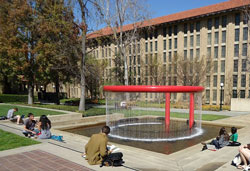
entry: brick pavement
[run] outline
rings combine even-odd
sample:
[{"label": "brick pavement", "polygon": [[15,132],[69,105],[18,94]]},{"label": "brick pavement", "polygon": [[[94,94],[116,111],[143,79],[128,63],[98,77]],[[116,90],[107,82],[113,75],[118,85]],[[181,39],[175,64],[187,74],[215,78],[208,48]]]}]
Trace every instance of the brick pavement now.
[{"label": "brick pavement", "polygon": [[24,152],[12,155],[4,156],[6,157],[0,157],[0,171],[51,171],[91,171],[93,170],[86,167],[62,158],[47,152],[40,150],[34,150],[32,151]]}]

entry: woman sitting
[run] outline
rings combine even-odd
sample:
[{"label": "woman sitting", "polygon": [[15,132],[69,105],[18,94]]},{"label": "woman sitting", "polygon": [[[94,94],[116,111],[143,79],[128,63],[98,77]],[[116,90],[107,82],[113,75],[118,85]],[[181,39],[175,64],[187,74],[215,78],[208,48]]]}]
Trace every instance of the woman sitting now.
[{"label": "woman sitting", "polygon": [[216,137],[216,139],[212,140],[211,144],[215,146],[217,150],[218,149],[223,148],[225,146],[229,144],[229,136],[225,128],[223,127],[222,127],[219,132],[219,136]]},{"label": "woman sitting", "polygon": [[51,136],[50,127],[51,129],[51,122],[47,117],[46,115],[42,115],[40,118],[40,119],[38,123],[38,130],[41,132],[38,134],[38,138],[43,139],[49,139]]},{"label": "woman sitting", "polygon": [[247,166],[250,161],[250,144],[246,144],[248,145],[240,146],[239,148],[239,152],[241,160],[243,163],[243,165],[238,165],[237,167],[240,169],[248,170],[250,168]]}]

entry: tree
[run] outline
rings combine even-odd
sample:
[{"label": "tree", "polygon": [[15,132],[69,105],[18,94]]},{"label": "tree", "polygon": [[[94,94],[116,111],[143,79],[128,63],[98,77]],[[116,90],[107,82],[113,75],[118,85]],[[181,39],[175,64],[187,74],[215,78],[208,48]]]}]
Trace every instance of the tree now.
[{"label": "tree", "polygon": [[208,74],[210,75],[213,71],[212,72],[213,65],[212,58],[210,57],[204,57],[200,58],[188,59],[182,56],[176,55],[173,60],[172,65],[173,70],[174,68],[174,75],[178,76],[177,77],[178,85],[191,86],[199,86],[203,84],[206,79],[206,75]]},{"label": "tree", "polygon": [[[128,85],[128,67],[127,60],[128,52],[127,50],[129,46],[137,41],[139,37],[138,30],[146,19],[148,13],[143,2],[138,0],[96,0],[95,5],[100,16],[101,22],[102,20],[112,32],[113,37],[112,37],[115,44],[118,48],[120,52],[118,52],[121,57],[124,64],[123,69],[124,67],[124,81],[125,85]],[[101,29],[100,32],[95,33],[102,35]],[[133,23],[134,24],[125,25],[129,23]],[[119,58],[118,61],[122,61]]]}]

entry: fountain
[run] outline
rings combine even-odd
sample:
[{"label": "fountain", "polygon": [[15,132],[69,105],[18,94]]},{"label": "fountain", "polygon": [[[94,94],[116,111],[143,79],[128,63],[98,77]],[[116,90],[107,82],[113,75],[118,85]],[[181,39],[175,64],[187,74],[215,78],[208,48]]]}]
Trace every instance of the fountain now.
[{"label": "fountain", "polygon": [[[111,127],[110,137],[124,140],[141,141],[147,142],[174,141],[188,139],[201,135],[203,131],[201,127],[202,95],[203,87],[195,86],[104,86],[104,88],[106,99],[106,125]],[[173,108],[178,106],[178,109]]]}]

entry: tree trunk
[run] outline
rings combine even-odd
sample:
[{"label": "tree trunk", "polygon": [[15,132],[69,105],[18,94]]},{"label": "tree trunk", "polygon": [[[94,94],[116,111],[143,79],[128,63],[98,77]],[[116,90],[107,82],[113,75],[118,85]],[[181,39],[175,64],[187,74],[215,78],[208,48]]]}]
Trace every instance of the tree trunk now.
[{"label": "tree trunk", "polygon": [[81,93],[79,107],[79,111],[85,111],[85,77],[83,71],[81,73],[81,81],[80,85]]},{"label": "tree trunk", "polygon": [[34,102],[34,86],[33,85],[29,83],[28,86],[28,104],[32,105]]},{"label": "tree trunk", "polygon": [[60,103],[59,90],[60,85],[59,82],[58,78],[55,82],[56,94],[56,104],[59,105]]}]

